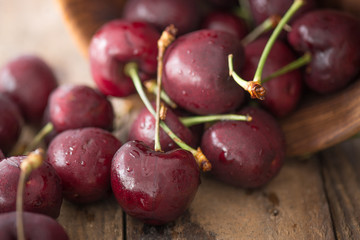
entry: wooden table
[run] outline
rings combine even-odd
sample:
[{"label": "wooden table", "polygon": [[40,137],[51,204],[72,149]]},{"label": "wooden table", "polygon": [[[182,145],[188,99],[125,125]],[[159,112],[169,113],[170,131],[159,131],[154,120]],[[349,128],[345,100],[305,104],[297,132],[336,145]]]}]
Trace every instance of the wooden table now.
[{"label": "wooden table", "polygon": [[[202,176],[202,183],[194,201],[188,211],[174,223],[161,227],[147,226],[125,215],[112,197],[102,202],[85,206],[77,206],[65,201],[58,220],[65,228],[71,239],[79,240],[106,239],[287,239],[360,239],[360,139],[352,139],[313,156],[301,159],[288,159],[280,174],[268,185],[260,189],[250,191],[231,187],[218,182],[207,176]],[[92,84],[87,62],[79,53],[63,23],[56,5],[53,1],[43,0],[24,1],[20,0],[7,1],[0,0],[0,66],[16,55],[24,53],[35,53],[41,56],[52,65],[62,83],[81,83]]]}]

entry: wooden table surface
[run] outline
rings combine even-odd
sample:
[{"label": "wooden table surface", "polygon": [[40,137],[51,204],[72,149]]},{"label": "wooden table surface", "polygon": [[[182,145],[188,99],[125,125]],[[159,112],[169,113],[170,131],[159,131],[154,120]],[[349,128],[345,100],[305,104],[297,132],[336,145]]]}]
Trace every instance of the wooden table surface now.
[{"label": "wooden table surface", "polygon": [[[125,215],[112,197],[99,203],[83,206],[77,206],[65,201],[58,220],[65,228],[71,239],[80,240],[107,239],[289,239],[360,239],[360,139],[351,139],[343,143],[310,157],[299,159],[288,159],[280,174],[269,184],[261,189],[250,191],[231,187],[216,181],[204,175],[199,190],[189,210],[174,223],[161,227],[153,227],[145,225]],[[44,0],[25,1],[21,0],[0,0],[0,66],[11,58],[24,53],[35,53],[44,58],[53,68],[62,83],[72,82],[93,85],[87,60],[81,56],[62,21],[59,9],[54,1]]]}]

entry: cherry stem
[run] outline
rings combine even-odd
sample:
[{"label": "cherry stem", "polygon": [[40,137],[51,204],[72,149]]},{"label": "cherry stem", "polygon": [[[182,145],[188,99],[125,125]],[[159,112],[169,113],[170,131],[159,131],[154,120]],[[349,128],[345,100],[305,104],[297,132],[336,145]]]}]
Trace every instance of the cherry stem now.
[{"label": "cherry stem", "polygon": [[170,44],[175,40],[175,37],[177,30],[172,24],[167,27],[166,27],[157,43],[158,47],[157,70],[157,82],[156,103],[156,109],[155,136],[155,143],[154,150],[157,151],[161,151],[160,138],[160,131],[159,127],[160,123],[160,111],[161,89],[161,85],[163,66],[163,58],[165,51]]},{"label": "cherry stem", "polygon": [[239,7],[235,8],[235,9],[234,13],[239,17],[245,20],[246,23],[250,30],[250,28],[252,28],[253,23],[253,19],[252,17],[248,0],[239,0]]},{"label": "cherry stem", "polygon": [[275,28],[278,24],[281,19],[281,17],[277,15],[273,15],[268,18],[250,32],[246,37],[241,40],[241,43],[245,46],[256,39],[264,33],[270,31],[270,30]]},{"label": "cherry stem", "polygon": [[23,153],[25,155],[32,151],[37,147],[39,146],[41,141],[54,129],[53,124],[50,122],[48,122],[38,133],[29,144],[28,144]]},{"label": "cherry stem", "polygon": [[304,0],[294,0],[293,4],[291,6],[282,18],[274,30],[267,43],[262,53],[261,57],[259,61],[258,66],[253,79],[254,82],[261,84],[261,80],[262,74],[263,69],[268,56],[277,38],[286,24],[299,8],[305,3]]},{"label": "cherry stem", "polygon": [[[169,106],[174,109],[177,108],[177,104],[170,98],[164,90],[161,90],[160,96],[163,101]],[[148,92],[156,94],[157,85],[155,80],[149,80],[145,82],[144,83],[144,87],[145,85],[146,89]]]},{"label": "cherry stem", "polygon": [[44,150],[42,149],[38,149],[28,154],[28,156],[21,162],[20,167],[21,171],[20,173],[17,191],[16,206],[16,217],[17,235],[19,240],[25,240],[24,226],[23,217],[23,208],[24,202],[23,197],[24,193],[25,183],[31,172],[41,166],[44,160]]},{"label": "cherry stem", "polygon": [[247,81],[241,78],[237,73],[233,71],[233,55],[231,54],[228,55],[229,75],[233,77],[234,80],[246,91],[250,93],[251,98],[257,98],[261,100],[263,100],[265,95],[265,90],[260,84],[256,83],[253,81]]},{"label": "cherry stem", "polygon": [[[169,136],[179,147],[192,153],[199,167],[203,171],[211,171],[211,164],[202,152],[200,148],[196,149],[193,148],[188,145],[173,133],[171,129],[161,120],[159,124],[162,128]],[[124,66],[124,72],[131,78],[137,91],[139,96],[150,113],[155,117],[156,113],[149,100],[147,97],[140,80],[138,73],[137,64],[132,62],[129,63]]]},{"label": "cherry stem", "polygon": [[188,117],[184,117],[180,118],[180,121],[187,127],[191,127],[191,126],[203,123],[217,121],[227,120],[244,121],[252,121],[252,117],[248,115],[227,114],[221,114],[219,115],[197,116]]},{"label": "cherry stem", "polygon": [[281,68],[268,76],[262,80],[262,83],[264,83],[272,79],[287,73],[291,71],[299,68],[307,64],[311,61],[312,57],[310,53],[308,52],[303,55],[303,56],[292,62]]}]

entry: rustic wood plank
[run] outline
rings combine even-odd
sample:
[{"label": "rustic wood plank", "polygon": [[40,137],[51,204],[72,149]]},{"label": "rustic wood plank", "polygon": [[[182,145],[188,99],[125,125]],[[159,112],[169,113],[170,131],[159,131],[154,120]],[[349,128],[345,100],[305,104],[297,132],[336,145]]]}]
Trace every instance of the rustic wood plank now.
[{"label": "rustic wood plank", "polygon": [[360,139],[352,140],[325,151],[321,154],[323,166],[324,181],[336,235],[338,239],[360,239],[360,148]]},{"label": "rustic wood plank", "polygon": [[295,239],[335,239],[329,209],[323,187],[318,159],[313,158],[303,162],[289,160],[280,173],[270,184],[261,189],[250,191],[234,188],[218,182],[208,177],[204,177],[198,193],[188,212],[174,223],[161,227],[152,227],[145,225],[130,217],[126,217],[126,233],[127,239],[254,239],[284,239],[288,240]]},{"label": "rustic wood plank", "polygon": [[83,205],[76,205],[66,201],[63,203],[60,216],[58,219],[59,223],[63,226],[71,239],[82,240],[98,240],[102,239],[111,240],[123,240],[123,213],[113,196],[105,200],[93,204]]}]

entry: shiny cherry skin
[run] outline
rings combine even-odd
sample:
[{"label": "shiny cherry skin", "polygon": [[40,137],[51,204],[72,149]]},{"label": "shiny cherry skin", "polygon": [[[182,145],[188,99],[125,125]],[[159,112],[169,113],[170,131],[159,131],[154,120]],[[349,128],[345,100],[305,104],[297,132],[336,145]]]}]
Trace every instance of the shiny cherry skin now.
[{"label": "shiny cherry skin", "polygon": [[[271,16],[276,15],[282,17],[290,7],[293,2],[294,1],[284,0],[252,0],[248,2],[250,3],[249,4],[252,16],[256,24],[258,25],[264,21]],[[303,6],[298,10],[292,18],[291,21],[292,21],[307,12],[314,9],[317,5],[317,0],[307,0]]]},{"label": "shiny cherry skin", "polygon": [[171,98],[181,107],[190,112],[198,114],[215,114],[228,112],[235,109],[244,102],[244,92],[240,86],[229,76],[228,59],[228,54],[234,54],[234,71],[240,72],[244,59],[244,51],[239,39],[232,34],[221,31],[204,29],[187,34],[180,37],[172,43],[166,52],[164,58],[163,83],[163,88]]},{"label": "shiny cherry skin", "polygon": [[111,171],[111,179],[112,189],[119,204],[125,212],[131,216],[151,225],[159,225],[168,223],[175,220],[184,213],[191,203],[194,198],[200,183],[200,172],[194,158],[190,152],[180,149],[174,150],[167,152],[156,152],[141,142],[137,141],[131,141],[126,143],[118,150],[113,159]]},{"label": "shiny cherry skin", "polygon": [[108,195],[110,188],[110,174],[112,157],[121,146],[121,142],[117,139],[108,131],[98,128],[83,128],[64,131],[55,137],[50,144],[47,153],[49,163],[53,166],[63,182],[63,194],[66,199],[75,203],[89,203],[102,199]]},{"label": "shiny cherry skin", "polygon": [[309,64],[305,76],[305,82],[308,87],[316,92],[324,94],[331,93],[343,88],[352,80],[356,77],[359,72],[360,60],[360,20],[347,13],[334,10],[324,9],[310,12],[295,21],[292,27],[292,31],[288,35],[288,40],[292,47],[301,53],[310,52],[312,56],[312,60]]},{"label": "shiny cherry skin", "polygon": [[214,11],[207,15],[203,22],[202,27],[202,28],[209,29],[224,31],[233,34],[239,39],[243,39],[248,33],[248,28],[245,21],[239,17],[229,12],[221,11]]},{"label": "shiny cherry skin", "polygon": [[54,126],[54,127],[57,132],[61,132],[65,130],[88,127],[97,127],[109,130],[113,129],[114,112],[110,101],[101,93],[97,90],[85,85],[61,85],[51,95],[49,101],[49,110],[50,120]]},{"label": "shiny cherry skin", "polygon": [[6,156],[11,150],[17,142],[19,138],[22,131],[23,125],[23,118],[20,112],[18,107],[9,97],[4,94],[0,93],[0,148]]},{"label": "shiny cherry skin", "polygon": [[[56,219],[59,215],[63,198],[62,193],[62,183],[54,168],[49,163],[45,162],[40,167],[32,172],[27,180],[24,192],[24,210],[26,211],[44,214]],[[18,184],[20,173],[20,164],[27,156],[15,156],[0,160],[0,213],[15,211],[16,207],[16,197]]]},{"label": "shiny cherry skin", "polygon": [[159,32],[162,32],[168,25],[173,24],[178,30],[178,34],[182,34],[190,32],[198,29],[201,17],[200,10],[197,5],[196,1],[190,0],[132,0],[126,2],[123,13],[123,17],[128,20],[135,21],[140,21],[149,23],[158,29]]},{"label": "shiny cherry skin", "polygon": [[[24,226],[24,232],[26,240],[69,240],[69,238],[63,227],[55,220],[45,215],[27,212],[23,212]],[[8,213],[0,214],[0,240],[11,240],[18,239],[17,235],[16,220],[16,212],[12,212]]]},{"label": "shiny cherry skin", "polygon": [[[144,107],[140,112],[135,120],[132,124],[130,128],[129,135],[129,140],[136,140],[141,141],[149,147],[154,148],[155,140],[155,119],[149,111]],[[182,140],[190,146],[195,147],[197,140],[191,130],[182,124],[178,117],[173,111],[170,107],[167,107],[166,117],[165,122],[170,129]],[[162,150],[166,152],[174,149],[179,147],[166,133],[160,126],[160,143]]]},{"label": "shiny cherry skin", "polygon": [[160,33],[149,24],[142,22],[135,22],[122,19],[118,19],[107,23],[96,32],[91,41],[89,49],[89,57],[92,76],[98,88],[104,94],[119,97],[126,97],[136,91],[130,78],[126,76],[123,69],[125,64],[131,62],[137,62],[139,69],[139,75],[143,80],[156,73],[157,67],[157,42],[160,37]]},{"label": "shiny cherry skin", "polygon": [[211,163],[212,165],[212,173],[216,179],[237,187],[248,188],[257,188],[262,186],[267,183],[277,175],[283,164],[285,156],[285,143],[284,136],[278,124],[274,118],[263,110],[252,107],[248,107],[239,112],[239,114],[249,114],[254,120],[250,122],[236,121],[221,121],[216,123],[206,130],[202,139],[201,148]]},{"label": "shiny cherry skin", "polygon": [[[297,69],[265,82],[263,85],[266,90],[266,95],[264,100],[259,101],[261,105],[265,107],[273,114],[277,117],[284,117],[291,113],[297,106],[301,98],[303,82],[302,72],[298,69]],[[267,59],[264,67],[262,76],[264,78],[288,64],[296,60],[297,57],[290,47],[279,39],[274,44]],[[244,79],[251,80],[255,73],[263,50],[269,38],[261,38],[249,44],[245,48],[245,53],[246,59],[244,67],[241,73],[241,75]]]},{"label": "shiny cherry skin", "polygon": [[46,106],[50,94],[58,85],[57,80],[50,66],[43,60],[40,57],[31,55],[26,55],[15,58],[9,62],[0,69],[0,92],[7,93],[19,107],[25,120],[31,123],[36,124],[40,122]]}]

